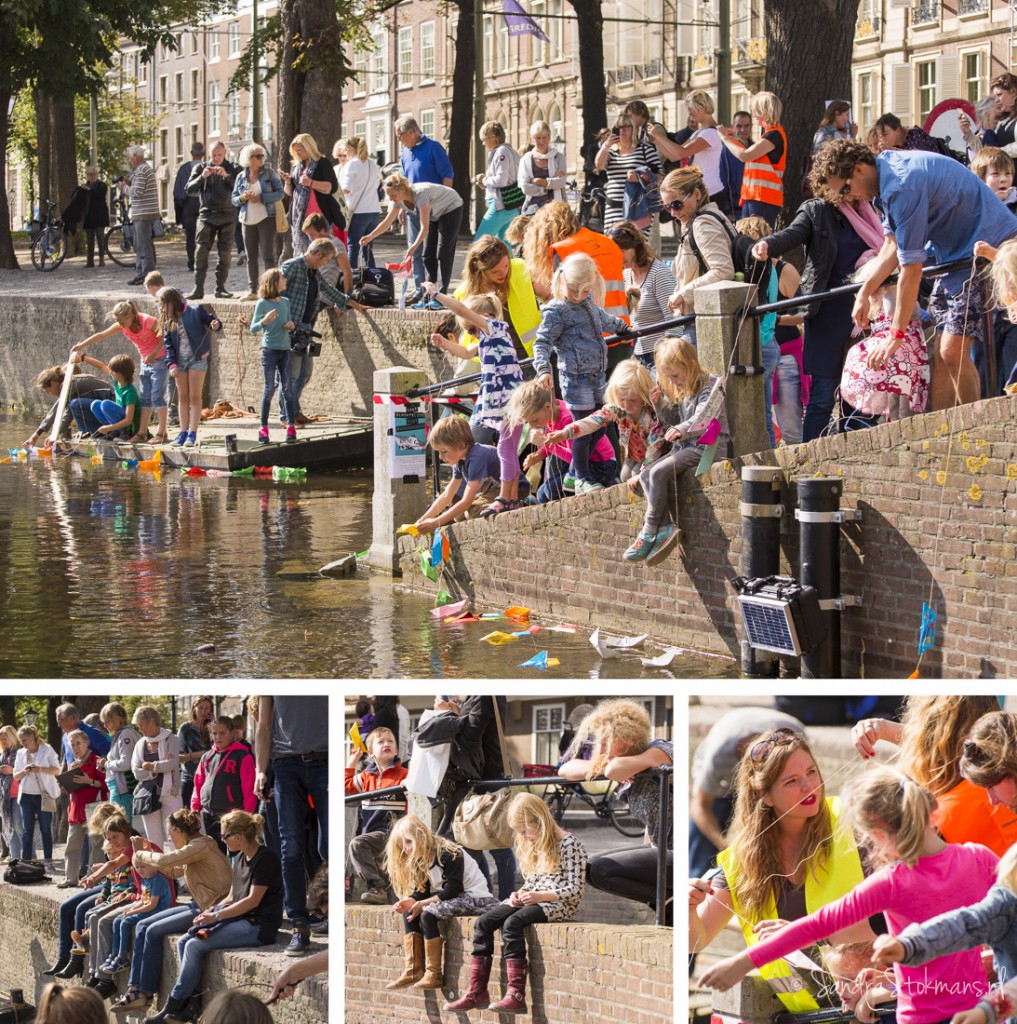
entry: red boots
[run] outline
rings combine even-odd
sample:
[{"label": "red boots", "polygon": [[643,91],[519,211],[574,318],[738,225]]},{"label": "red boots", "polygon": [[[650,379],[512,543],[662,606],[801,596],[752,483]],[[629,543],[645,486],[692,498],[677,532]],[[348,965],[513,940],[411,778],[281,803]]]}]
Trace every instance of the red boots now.
[{"label": "red boots", "polygon": [[508,978],[505,996],[498,1002],[491,1005],[490,1010],[506,1013],[527,1013],[527,1007],[525,997],[525,992],[527,969],[527,961],[523,959],[508,959],[506,963]]},{"label": "red boots", "polygon": [[488,987],[493,958],[489,956],[480,956],[472,955],[470,983],[467,991],[458,999],[445,1005],[445,1010],[469,1010],[488,1007],[490,1003]]}]

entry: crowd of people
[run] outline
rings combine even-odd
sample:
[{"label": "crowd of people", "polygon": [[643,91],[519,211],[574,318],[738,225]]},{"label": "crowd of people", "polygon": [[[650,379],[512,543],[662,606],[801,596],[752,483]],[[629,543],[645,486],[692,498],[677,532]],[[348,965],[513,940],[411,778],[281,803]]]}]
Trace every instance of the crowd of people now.
[{"label": "crowd of people", "polygon": [[[644,844],[589,857],[579,838],[558,825],[541,795],[502,788],[503,803],[490,867],[484,852],[454,840],[456,813],[471,790],[471,781],[509,778],[503,723],[508,706],[504,696],[440,696],[422,716],[410,743],[408,715],[395,698],[379,697],[357,705],[357,742],[346,768],[346,794],[360,796],[357,826],[347,852],[347,886],[363,885],[362,903],[390,906],[400,916],[403,933],[404,970],[387,988],[439,989],[445,985],[443,920],[465,916],[475,917],[469,981],[445,1009],[459,1011],[484,1008],[513,1013],[526,1013],[527,927],[568,920],[576,914],[586,885],[654,907],[657,899],[657,842],[662,833],[666,842],[666,897],[670,908],[672,822],[659,823],[661,777],[652,769],[673,762],[672,741],[653,739],[651,722],[644,706],[628,699],[607,699],[588,709],[563,747],[558,775],[576,782],[605,778],[628,786],[629,811],[645,826]],[[499,930],[508,981],[501,1001],[493,1002],[488,988]],[[435,796],[433,822],[408,813],[406,792]]]},{"label": "crowd of people", "polygon": [[[213,950],[273,946],[284,921],[290,932],[285,954],[303,958],[312,945],[312,912],[319,931],[327,932],[328,774],[328,717],[325,697],[250,697],[244,714],[216,716],[214,698],[200,695],[192,701],[189,718],[176,733],[164,727],[156,707],[140,705],[130,718],[121,703],[105,704],[92,724],[80,718],[75,705],[63,704],[55,711],[62,738],[59,755],[32,724],[0,731],[0,823],[4,845],[12,859],[34,859],[37,824],[46,868],[54,872],[52,818],[66,798],[67,832],[61,888],[76,890],[62,904],[56,961],[42,973],[65,980],[79,978],[121,1014],[149,1009],[148,1024],[195,1021],[201,1013],[201,978],[205,956]],[[179,972],[165,1004],[157,1013],[152,1003],[162,975],[164,938],[178,935]],[[292,967],[278,979],[278,993],[328,966],[323,953],[306,957],[307,969]]]},{"label": "crowd of people", "polygon": [[[737,918],[748,948],[709,967],[699,978],[702,985],[724,991],[756,967],[791,1013],[814,1011],[835,992],[847,1011],[863,1022],[878,1019],[880,1005],[896,1000],[896,1019],[908,1024],[931,1020],[991,1024],[1012,1015],[1015,997],[1013,932],[1017,809],[1017,715],[1001,710],[998,698],[974,696],[913,696],[906,698],[901,719],[864,718],[852,728],[857,756],[866,762],[892,756],[894,763],[838,768],[840,797],[831,797],[801,722],[785,713],[761,707],[738,709],[719,719],[695,755],[690,810],[689,948],[693,956],[708,948],[729,920]],[[824,966],[816,971],[793,953],[801,949]],[[991,962],[980,954],[983,944],[992,947]],[[818,957],[813,944],[826,940]]]}]

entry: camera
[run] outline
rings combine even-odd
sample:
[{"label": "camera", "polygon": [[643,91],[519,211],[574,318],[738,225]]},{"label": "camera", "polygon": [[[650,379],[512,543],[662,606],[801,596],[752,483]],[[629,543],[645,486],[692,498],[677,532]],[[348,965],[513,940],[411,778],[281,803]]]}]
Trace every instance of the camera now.
[{"label": "camera", "polygon": [[312,339],[319,339],[323,336],[308,325],[300,323],[291,333],[291,350],[300,354],[305,354],[310,347],[312,356],[320,354],[321,344],[312,344]]}]

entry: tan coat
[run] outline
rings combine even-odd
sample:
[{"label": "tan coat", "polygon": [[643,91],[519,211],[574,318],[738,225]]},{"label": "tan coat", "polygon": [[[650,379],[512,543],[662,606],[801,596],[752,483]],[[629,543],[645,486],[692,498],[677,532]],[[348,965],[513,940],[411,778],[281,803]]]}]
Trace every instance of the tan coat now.
[{"label": "tan coat", "polygon": [[[734,269],[730,232],[713,217],[696,216],[682,234],[679,249],[673,261],[676,284],[674,295],[684,298],[684,314],[696,313],[695,292],[700,286],[734,280]],[[689,240],[688,231],[694,228],[696,244],[708,269],[703,273]],[[710,211],[723,216],[718,206],[713,202],[704,204],[699,212]]]},{"label": "tan coat", "polygon": [[138,851],[134,856],[135,865],[147,864],[174,879],[183,877],[187,888],[202,911],[206,910],[220,902],[228,895],[232,884],[232,870],[229,862],[214,840],[204,835],[196,835],[183,848],[160,854],[148,851]]}]

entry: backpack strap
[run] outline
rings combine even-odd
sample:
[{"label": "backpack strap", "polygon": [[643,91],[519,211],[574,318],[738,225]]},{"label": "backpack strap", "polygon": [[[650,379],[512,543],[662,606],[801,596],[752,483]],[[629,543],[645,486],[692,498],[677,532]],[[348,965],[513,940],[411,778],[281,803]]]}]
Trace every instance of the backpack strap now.
[{"label": "backpack strap", "polygon": [[723,224],[732,243],[738,236],[725,216],[714,211],[705,210],[697,213],[695,217],[690,221],[687,233],[692,251],[696,258],[700,269],[700,276],[704,275],[710,268],[703,257],[696,241],[694,230],[694,223],[701,217],[709,217]]}]

